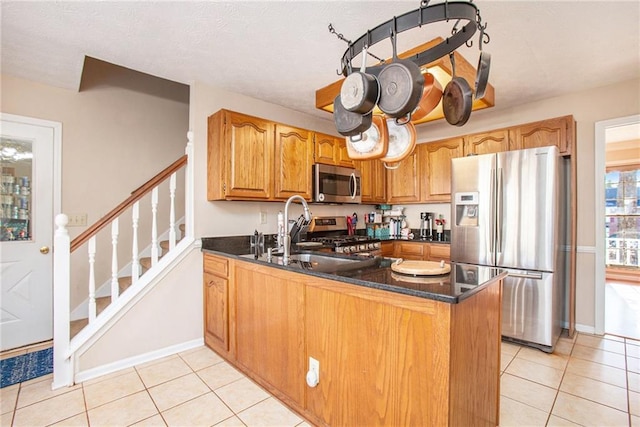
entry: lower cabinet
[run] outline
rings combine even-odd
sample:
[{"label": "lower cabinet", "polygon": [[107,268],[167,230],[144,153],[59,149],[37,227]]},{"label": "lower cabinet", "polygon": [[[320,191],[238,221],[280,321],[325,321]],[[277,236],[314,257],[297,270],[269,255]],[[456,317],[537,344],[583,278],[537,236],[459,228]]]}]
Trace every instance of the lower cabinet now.
[{"label": "lower cabinet", "polygon": [[303,407],[306,369],[305,357],[304,314],[304,285],[302,281],[292,280],[291,275],[274,268],[258,266],[250,263],[236,262],[234,269],[237,307],[236,314],[236,351],[237,363],[278,391],[280,397]]},{"label": "lower cabinet", "polygon": [[225,258],[204,254],[204,272],[203,276],[204,294],[204,323],[205,343],[212,348],[224,353],[229,353],[229,297],[228,260]]},{"label": "lower cabinet", "polygon": [[[458,304],[422,299],[349,284],[242,261],[229,259],[229,301],[235,301],[235,308],[228,311],[230,352],[222,352],[207,339],[206,343],[242,371],[312,423],[320,426],[456,425],[499,426],[499,397],[501,282],[497,281]],[[310,356],[319,361],[319,383],[314,387],[307,386],[305,380]],[[210,311],[221,310],[216,297],[205,308],[205,322],[221,320],[224,316],[210,315]],[[205,278],[216,276],[205,268]]]},{"label": "lower cabinet", "polygon": [[442,260],[450,263],[450,245],[446,244],[439,244],[430,242],[395,241],[393,255],[394,257],[409,260],[421,260],[434,261],[438,262]]}]

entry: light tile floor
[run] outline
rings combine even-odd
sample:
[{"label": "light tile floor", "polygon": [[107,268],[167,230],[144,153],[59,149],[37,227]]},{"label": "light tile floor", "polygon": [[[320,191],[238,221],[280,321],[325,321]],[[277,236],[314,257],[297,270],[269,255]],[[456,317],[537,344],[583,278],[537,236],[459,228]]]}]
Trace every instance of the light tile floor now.
[{"label": "light tile floor", "polygon": [[[207,348],[203,347],[118,372],[56,391],[50,391],[51,375],[5,388],[0,390],[2,414],[0,420],[1,426],[129,426],[309,426],[302,419]],[[502,343],[501,406],[501,426],[640,426],[640,341],[611,336],[599,337],[579,333],[574,339],[561,337],[553,356],[530,348],[508,343]]]}]

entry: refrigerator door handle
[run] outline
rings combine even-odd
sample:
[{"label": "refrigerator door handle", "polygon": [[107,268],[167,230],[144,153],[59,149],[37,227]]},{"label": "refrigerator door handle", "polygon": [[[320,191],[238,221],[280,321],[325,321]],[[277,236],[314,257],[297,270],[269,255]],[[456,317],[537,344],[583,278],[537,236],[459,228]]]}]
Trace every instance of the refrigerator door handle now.
[{"label": "refrigerator door handle", "polygon": [[543,276],[542,277],[542,273],[535,273],[531,272],[525,273],[515,273],[509,272],[508,276],[511,277],[519,278],[523,278],[537,280],[541,280]]},{"label": "refrigerator door handle", "polygon": [[497,203],[496,210],[497,222],[496,237],[496,251],[500,254],[503,250],[503,185],[503,169],[498,167],[497,172]]},{"label": "refrigerator door handle", "polygon": [[[496,226],[495,211],[492,210],[492,214],[489,233],[490,233],[489,244],[489,252],[492,256],[493,261],[495,264],[495,257],[493,256],[495,252],[495,235],[496,229],[495,231]],[[492,188],[491,189],[491,194],[495,194],[496,171],[493,167],[491,170],[491,175],[490,180]],[[491,200],[493,205],[494,200]]]}]

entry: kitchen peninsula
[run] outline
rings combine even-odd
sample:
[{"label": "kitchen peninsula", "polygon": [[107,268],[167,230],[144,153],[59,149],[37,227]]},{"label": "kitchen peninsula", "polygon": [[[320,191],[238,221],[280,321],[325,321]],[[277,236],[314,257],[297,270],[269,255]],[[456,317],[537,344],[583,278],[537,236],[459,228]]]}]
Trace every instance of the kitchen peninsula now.
[{"label": "kitchen peninsula", "polygon": [[[500,269],[453,264],[451,274],[426,278],[400,275],[391,270],[391,259],[380,257],[337,256],[306,251],[298,256],[292,265],[279,265],[275,256],[270,263],[264,254],[253,255],[248,237],[203,238],[204,266],[205,341],[207,345],[315,425],[340,426],[365,425],[499,425],[499,401],[501,281],[505,275]],[[318,369],[310,369],[311,357],[320,364]]]}]

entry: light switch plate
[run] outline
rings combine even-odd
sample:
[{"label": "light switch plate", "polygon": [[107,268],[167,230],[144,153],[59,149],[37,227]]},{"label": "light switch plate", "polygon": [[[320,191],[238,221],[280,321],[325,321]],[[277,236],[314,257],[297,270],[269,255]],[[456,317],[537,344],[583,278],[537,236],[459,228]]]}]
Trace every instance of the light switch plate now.
[{"label": "light switch plate", "polygon": [[267,213],[265,212],[260,212],[259,215],[259,223],[262,224],[266,224],[267,222]]},{"label": "light switch plate", "polygon": [[86,213],[82,213],[80,214],[68,214],[68,218],[69,220],[67,226],[68,227],[76,227],[87,226],[87,222],[88,214]]}]

